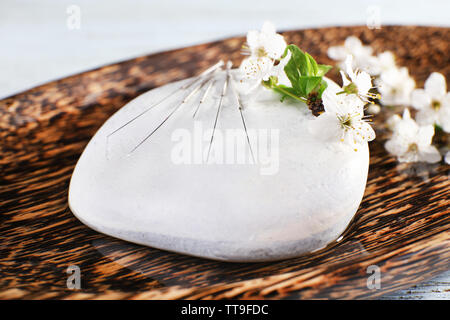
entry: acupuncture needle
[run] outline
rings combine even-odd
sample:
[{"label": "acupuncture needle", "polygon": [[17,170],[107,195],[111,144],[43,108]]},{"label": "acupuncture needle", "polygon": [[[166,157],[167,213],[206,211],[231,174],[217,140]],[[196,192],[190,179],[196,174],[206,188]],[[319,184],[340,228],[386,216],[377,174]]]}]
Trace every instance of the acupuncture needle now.
[{"label": "acupuncture needle", "polygon": [[210,82],[203,95],[199,102],[199,103],[193,115],[193,117],[194,119],[196,115],[200,108],[200,107],[204,102],[205,101],[210,90],[216,81],[215,79]]},{"label": "acupuncture needle", "polygon": [[136,120],[155,107],[159,105],[163,102],[177,93],[181,90],[183,90],[187,89],[196,83],[198,80],[222,67],[224,64],[223,60],[220,60],[219,62],[207,69],[198,76],[193,79],[193,80],[177,89],[166,96],[159,101],[155,104],[152,105],[127,122],[110,133],[106,136],[109,137],[116,133],[131,123]]},{"label": "acupuncture needle", "polygon": [[185,97],[179,105],[172,110],[166,118],[151,132],[137,145],[130,151],[128,155],[130,155],[146,141],[167,121],[181,106],[188,102],[191,97],[196,93],[207,83],[211,80],[211,78],[207,78],[209,79],[204,80],[187,95]]},{"label": "acupuncture needle", "polygon": [[[243,126],[245,131],[246,136],[250,152],[252,157],[253,163],[256,163],[252,147],[251,145],[245,120],[243,113],[243,108],[244,108],[238,93],[237,93],[235,88],[233,84],[233,78],[231,74],[229,74],[230,79],[232,80],[230,86],[233,93],[238,103],[238,108]],[[227,73],[229,73],[229,70],[227,70]]]},{"label": "acupuncture needle", "polygon": [[[226,81],[225,79],[224,84],[220,98],[217,110],[214,124],[210,142],[207,155],[207,159],[206,161],[208,162],[212,144],[214,139],[214,136],[218,120],[224,97],[226,94],[229,80],[230,76],[228,72],[227,71],[226,77]],[[227,70],[232,66],[228,63],[227,66]]]}]

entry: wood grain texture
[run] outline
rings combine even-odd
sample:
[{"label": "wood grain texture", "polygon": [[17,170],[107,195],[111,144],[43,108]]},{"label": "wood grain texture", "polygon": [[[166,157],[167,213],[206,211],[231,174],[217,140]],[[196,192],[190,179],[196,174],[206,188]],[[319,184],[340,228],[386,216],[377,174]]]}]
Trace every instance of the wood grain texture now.
[{"label": "wood grain texture", "polygon": [[442,274],[433,279],[420,284],[415,285],[407,289],[400,290],[394,293],[385,295],[379,298],[385,300],[450,300],[450,270]]},{"label": "wood grain texture", "polygon": [[[442,164],[425,164],[409,165],[399,164],[382,148],[387,133],[381,124],[383,115],[375,119],[378,137],[371,145],[370,171],[365,195],[360,208],[341,241],[316,252],[298,258],[278,262],[242,264],[211,261],[158,250],[129,243],[100,234],[81,224],[70,212],[66,201],[70,176],[77,160],[90,138],[108,117],[127,102],[150,89],[172,81],[192,76],[221,59],[230,59],[237,65],[243,57],[238,53],[244,38],[234,38],[143,57],[104,67],[50,83],[0,101],[0,209],[1,215],[0,236],[0,299],[89,299],[93,298],[124,299],[174,299],[269,298],[273,299],[322,298],[372,298],[411,286],[447,270],[450,264],[450,191],[449,166]],[[450,79],[449,51],[450,29],[427,27],[384,27],[380,30],[369,30],[364,27],[349,27],[303,30],[284,33],[288,41],[297,44],[310,53],[321,63],[332,63],[326,56],[327,47],[341,43],[348,35],[356,35],[379,51],[391,50],[397,55],[399,64],[407,66],[420,87],[430,72],[439,70]],[[82,276],[82,290],[72,291],[66,288],[66,270],[69,265],[79,265]],[[381,268],[381,289],[371,290],[367,288],[367,267],[375,264]]]}]

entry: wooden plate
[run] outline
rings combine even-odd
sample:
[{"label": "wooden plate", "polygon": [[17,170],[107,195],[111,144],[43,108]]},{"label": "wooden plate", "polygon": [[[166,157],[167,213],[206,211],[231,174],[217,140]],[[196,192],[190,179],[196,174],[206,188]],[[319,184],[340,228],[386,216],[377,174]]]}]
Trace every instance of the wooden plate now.
[{"label": "wooden plate", "polygon": [[[144,298],[215,298],[372,298],[416,284],[448,269],[450,258],[450,190],[449,165],[401,165],[382,148],[386,137],[381,124],[381,116],[377,117],[378,139],[371,144],[371,161],[368,184],[361,207],[340,242],[331,244],[325,249],[294,259],[271,263],[240,264],[215,262],[162,251],[129,243],[100,234],[81,224],[70,212],[67,202],[68,184],[74,165],[89,140],[104,121],[127,102],[149,89],[194,75],[221,59],[231,59],[236,65],[241,61],[240,49],[244,38],[235,38],[138,58],[107,66],[46,84],[0,101],[0,154],[1,176],[0,194],[1,212],[0,299],[19,298],[41,299],[50,298],[108,298],[113,299]],[[328,46],[341,44],[348,35],[356,35],[379,51],[391,50],[397,55],[399,64],[407,66],[420,87],[431,71],[440,71],[450,80],[449,46],[450,29],[430,27],[392,27],[375,30],[359,27],[314,29],[286,32],[287,40],[300,46],[311,54],[321,63],[331,63],[326,54]],[[81,269],[81,289],[73,291],[66,288],[67,267],[75,264]],[[367,267],[377,265],[381,271],[381,289],[369,289]]]}]

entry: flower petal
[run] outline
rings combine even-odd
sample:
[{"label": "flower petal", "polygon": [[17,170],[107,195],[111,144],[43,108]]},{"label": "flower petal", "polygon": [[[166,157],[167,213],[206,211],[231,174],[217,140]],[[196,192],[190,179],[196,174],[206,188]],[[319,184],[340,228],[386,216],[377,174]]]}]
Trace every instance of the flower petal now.
[{"label": "flower petal", "polygon": [[419,129],[417,133],[417,143],[419,147],[425,147],[431,144],[432,140],[432,138],[434,135],[434,127],[431,125],[426,125],[428,126],[423,126],[419,127]]},{"label": "flower petal", "polygon": [[346,57],[345,62],[345,71],[349,76],[352,81],[356,81],[355,76],[353,69],[353,56],[350,54],[349,53]]},{"label": "flower petal", "polygon": [[385,149],[391,154],[395,156],[399,156],[404,154],[406,153],[408,149],[408,145],[404,143],[403,142],[402,140],[394,138],[392,138],[385,143]]},{"label": "flower petal", "polygon": [[275,35],[270,36],[270,38],[265,39],[263,44],[268,56],[273,59],[279,59],[283,54],[287,45],[283,37],[284,36],[282,36],[278,34],[273,34]]},{"label": "flower petal", "polygon": [[376,136],[375,132],[370,124],[364,121],[362,121],[361,129],[363,136],[363,137],[366,141],[370,141],[374,140]]},{"label": "flower petal", "polygon": [[432,125],[438,122],[438,113],[434,110],[430,108],[426,108],[428,109],[420,110],[416,115],[416,119],[417,123],[423,126],[424,125]]},{"label": "flower petal", "polygon": [[372,87],[372,82],[371,78],[369,74],[363,71],[362,71],[358,73],[356,77],[356,84],[358,89],[358,93],[363,96],[367,94],[368,92]]},{"label": "flower petal", "polygon": [[445,95],[441,101],[442,105],[442,108],[450,110],[450,92],[446,92],[448,93]]},{"label": "flower petal", "polygon": [[260,47],[260,35],[259,31],[253,30],[247,32],[247,44],[252,53]]},{"label": "flower petal", "polygon": [[377,82],[378,88],[381,94],[381,103],[388,105],[409,105],[410,103],[411,93],[415,86],[415,81],[409,76],[408,69],[405,67],[390,69],[382,72]]},{"label": "flower petal", "polygon": [[371,126],[366,122],[361,120],[354,124],[353,135],[353,140],[357,143],[362,143],[374,140],[375,138],[375,132]]},{"label": "flower petal", "polygon": [[411,103],[414,108],[419,110],[422,109],[429,107],[431,104],[431,99],[430,97],[424,89],[416,89],[412,92],[411,99]]},{"label": "flower petal", "polygon": [[349,49],[351,51],[355,50],[359,50],[362,46],[362,43],[359,38],[358,38],[354,36],[350,36],[346,38],[344,46]]},{"label": "flower petal", "polygon": [[446,107],[442,106],[440,110],[438,112],[439,117],[438,121],[438,125],[440,125],[445,132],[450,133],[450,106]]},{"label": "flower petal", "polygon": [[330,58],[334,60],[341,61],[343,61],[346,57],[348,53],[348,51],[342,46],[336,46],[328,48],[327,53]]},{"label": "flower petal", "polygon": [[448,152],[445,154],[445,159],[444,159],[447,164],[450,164],[450,151],[446,151]]},{"label": "flower petal", "polygon": [[420,162],[421,161],[422,161],[430,163],[435,163],[440,161],[441,160],[441,156],[439,152],[436,147],[430,145],[428,146],[423,148],[419,148],[419,152],[418,153]]},{"label": "flower petal", "polygon": [[410,120],[411,118],[410,112],[408,108],[405,108],[402,115],[402,118],[406,120]]},{"label": "flower petal", "polygon": [[395,114],[389,118],[388,119],[386,123],[387,123],[388,128],[392,131],[394,131],[396,127],[396,125],[400,122],[402,118],[397,114]]},{"label": "flower petal", "polygon": [[266,57],[260,58],[250,57],[243,60],[240,66],[240,69],[243,73],[245,78],[249,79],[253,79],[262,80],[267,79],[273,66],[272,61],[268,58],[264,58]]},{"label": "flower petal", "polygon": [[380,70],[380,72],[382,71],[386,71],[388,70],[396,67],[394,54],[390,51],[386,51],[381,53],[377,55],[378,61],[378,66]]},{"label": "flower petal", "polygon": [[368,73],[373,76],[377,76],[378,75],[383,71],[380,65],[378,58],[374,56],[370,56],[366,58],[367,62],[363,64],[359,66],[361,70],[362,70]]},{"label": "flower petal", "polygon": [[277,33],[276,32],[276,29],[274,25],[274,24],[269,21],[265,21],[263,24],[261,31],[261,33],[268,35]]},{"label": "flower petal", "polygon": [[446,93],[446,82],[445,78],[442,74],[437,72],[433,72],[428,78],[425,82],[424,88],[428,95],[433,99],[439,99],[445,95]]},{"label": "flower petal", "polygon": [[409,163],[412,162],[416,162],[420,161],[419,156],[420,155],[416,152],[407,152],[398,156],[398,161],[401,162],[405,162]]},{"label": "flower petal", "polygon": [[419,128],[419,127],[415,121],[410,117],[409,109],[405,107],[402,120],[397,123],[395,127],[394,134],[399,137],[407,144],[412,143],[410,142],[415,142]]}]

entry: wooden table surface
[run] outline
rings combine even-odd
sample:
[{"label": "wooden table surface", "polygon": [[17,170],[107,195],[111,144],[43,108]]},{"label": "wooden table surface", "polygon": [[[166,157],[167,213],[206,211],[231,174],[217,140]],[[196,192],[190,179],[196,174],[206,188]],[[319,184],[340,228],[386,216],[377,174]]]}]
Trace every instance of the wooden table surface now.
[{"label": "wooden table surface", "polygon": [[[217,262],[170,253],[129,243],[100,234],[81,224],[71,213],[67,205],[67,189],[72,170],[85,145],[99,127],[113,112],[141,93],[166,83],[194,75],[221,59],[230,59],[237,64],[242,58],[239,51],[244,39],[235,38],[139,58],[108,66],[50,83],[0,101],[0,163],[2,172],[0,190],[1,212],[0,299],[29,298],[34,299],[57,298],[79,299],[86,298],[147,298],[154,299],[193,298],[273,298],[375,298],[412,286],[448,270],[450,255],[449,166],[442,164],[400,165],[384,151],[383,144],[387,136],[382,124],[383,114],[375,119],[378,137],[371,145],[371,163],[367,187],[361,207],[340,242],[331,244],[322,250],[293,259],[278,262],[243,264]],[[300,45],[322,63],[331,63],[326,56],[327,47],[341,43],[350,34],[356,35],[379,51],[389,49],[396,53],[400,65],[408,66],[418,85],[422,85],[430,72],[438,70],[450,78],[449,49],[450,29],[427,27],[385,27],[380,30],[370,30],[364,27],[348,27],[285,32],[288,41]],[[67,269],[71,265],[79,266],[82,278],[81,289],[75,292],[66,287]],[[367,268],[374,265],[381,270],[381,288],[369,289]]]},{"label": "wooden table surface", "polygon": [[405,289],[389,294],[384,295],[379,299],[388,300],[450,300],[450,270],[432,279]]}]

